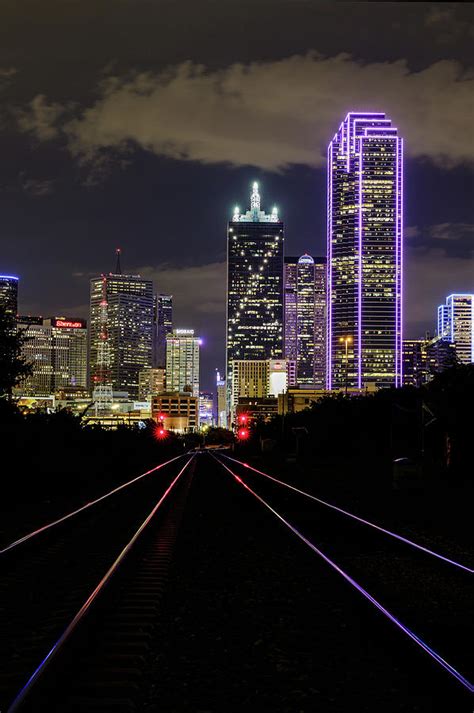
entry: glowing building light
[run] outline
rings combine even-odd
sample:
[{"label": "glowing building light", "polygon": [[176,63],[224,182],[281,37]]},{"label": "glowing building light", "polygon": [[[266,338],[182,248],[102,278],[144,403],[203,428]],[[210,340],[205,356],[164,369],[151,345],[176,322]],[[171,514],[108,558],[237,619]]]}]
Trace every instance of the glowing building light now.
[{"label": "glowing building light", "polygon": [[[328,147],[327,298],[327,385],[329,389],[346,387],[362,389],[371,383],[379,387],[402,386],[403,208],[403,141],[383,112],[349,112]],[[350,347],[339,339],[349,335],[353,338]]]}]

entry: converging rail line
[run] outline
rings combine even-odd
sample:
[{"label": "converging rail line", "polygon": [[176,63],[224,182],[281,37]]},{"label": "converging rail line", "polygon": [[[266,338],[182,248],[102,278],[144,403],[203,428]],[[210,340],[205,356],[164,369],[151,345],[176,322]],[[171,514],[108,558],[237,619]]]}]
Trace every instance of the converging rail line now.
[{"label": "converging rail line", "polygon": [[320,504],[352,519],[362,524],[375,529],[408,545],[458,568],[472,574],[474,573],[474,569],[465,565],[442,554],[430,549],[403,536],[374,523],[346,510],[293,486],[251,466],[247,463],[223,454],[220,455],[225,458],[238,464],[280,485]]},{"label": "converging rail line", "polygon": [[161,469],[180,458],[184,457],[184,453],[177,456],[153,468],[129,481],[124,483],[110,491],[95,499],[86,503],[78,508],[32,531],[7,545],[0,550],[0,555],[5,553],[24,543],[38,535],[62,523],[108,498],[112,495],[127,488],[142,479],[146,476]]},{"label": "converging rail line", "polygon": [[[307,546],[341,576],[357,591],[399,629],[413,641],[439,665],[445,670],[466,689],[471,693],[474,693],[474,685],[461,673],[393,614],[374,597],[360,584],[312,542],[263,498],[245,483],[240,476],[236,473],[221,460],[213,454],[210,455],[234,478],[236,482],[255,498]],[[266,476],[282,485],[288,485],[268,476]],[[291,486],[290,487],[304,495],[309,495]],[[239,461],[235,462],[245,465]]]},{"label": "converging rail line", "polygon": [[[97,584],[59,637],[49,649],[44,657],[8,707],[7,713],[13,713],[23,708],[32,702],[33,707],[26,709],[34,711],[40,710],[34,701],[39,680],[64,650],[75,632],[77,633],[96,600],[102,595],[106,586],[124,563],[130,559],[131,550],[158,513],[188,469],[195,458],[191,455],[135,532]],[[148,558],[152,571],[147,570],[141,577],[145,582],[144,595],[142,585],[141,597],[136,600],[141,606],[135,605],[130,609],[130,605],[124,609],[131,622],[136,623],[134,614],[138,613],[145,624],[137,628],[137,632],[144,631],[143,636],[146,636],[149,610],[143,600],[143,596],[148,603],[149,583],[156,583],[153,593],[153,606],[156,606],[157,599],[162,588],[161,584],[163,567],[170,560],[169,547],[172,539],[168,534],[160,547],[165,550],[164,561],[162,553]],[[69,650],[66,654],[73,658],[65,668],[71,675],[73,681],[76,674],[80,674],[82,667],[74,665],[74,654]],[[75,702],[80,706],[73,710],[86,710],[91,700],[86,698]],[[56,708],[54,703],[47,696],[42,705],[48,704],[48,710],[66,710],[62,708]],[[170,512],[176,521],[176,516],[182,512],[183,503]],[[135,573],[131,583],[141,582],[140,577]],[[118,630],[123,620],[119,613],[116,626]],[[119,640],[117,646],[126,649],[126,643]],[[104,616],[110,616],[110,610],[106,608]],[[83,647],[78,647],[80,656]],[[173,530],[177,530],[175,521]],[[158,545],[161,540],[158,535]]]}]

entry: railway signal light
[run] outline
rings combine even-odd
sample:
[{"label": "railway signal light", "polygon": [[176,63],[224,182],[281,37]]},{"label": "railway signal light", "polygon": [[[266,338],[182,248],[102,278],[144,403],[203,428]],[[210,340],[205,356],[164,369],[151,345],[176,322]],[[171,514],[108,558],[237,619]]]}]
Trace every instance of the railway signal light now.
[{"label": "railway signal light", "polygon": [[249,432],[247,428],[239,428],[237,434],[238,438],[241,440],[246,440],[249,436]]}]

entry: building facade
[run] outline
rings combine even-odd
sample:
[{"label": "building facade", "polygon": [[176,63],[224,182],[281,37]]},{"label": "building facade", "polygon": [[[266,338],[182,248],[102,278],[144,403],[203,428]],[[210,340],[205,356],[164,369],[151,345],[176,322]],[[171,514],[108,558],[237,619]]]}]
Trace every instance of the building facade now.
[{"label": "building facade", "polygon": [[199,397],[200,345],[202,340],[194,335],[194,330],[190,329],[174,329],[166,338],[166,391],[188,392],[197,398]]},{"label": "building facade", "polygon": [[194,432],[198,426],[198,398],[187,393],[173,392],[167,392],[152,398],[152,418],[156,421],[162,423],[165,429],[181,433]]},{"label": "building facade", "polygon": [[328,148],[328,257],[327,282],[328,322],[327,385],[329,389],[347,388],[365,388],[370,382],[379,387],[402,386],[402,283],[403,261],[403,141],[384,113],[351,112],[344,119]]},{"label": "building facade", "polygon": [[212,392],[200,392],[199,397],[199,427],[208,426],[210,427],[214,425],[214,396]]},{"label": "building facade", "polygon": [[0,307],[4,309],[7,314],[16,319],[18,312],[18,290],[19,278],[14,276],[4,275],[0,275]]},{"label": "building facade", "polygon": [[138,375],[144,368],[152,365],[153,307],[153,282],[134,275],[108,274],[91,280],[90,293],[90,321],[89,344],[90,378],[91,387],[96,391],[97,398],[101,398],[99,391],[124,391],[134,398],[138,395]]},{"label": "building facade", "polygon": [[259,399],[271,397],[275,398],[286,390],[291,383],[291,379],[295,372],[295,362],[283,359],[273,359],[269,360],[236,360],[231,363],[232,381],[231,385],[230,406],[231,419],[234,421],[238,403],[242,403],[242,399]]},{"label": "building facade", "polygon": [[85,392],[87,388],[87,322],[82,319],[66,317],[42,318],[18,317],[18,328],[24,331],[26,338],[22,348],[22,354],[32,365],[32,373],[15,389],[15,393],[25,395],[48,395],[60,392]]},{"label": "building facade", "polygon": [[284,294],[285,306],[284,313],[285,335],[284,348],[285,358],[296,362],[296,383],[301,384],[312,384],[320,388],[325,388],[326,356],[326,258],[315,259],[306,253],[300,257],[286,257],[284,264]]},{"label": "building facade", "polygon": [[153,365],[156,367],[165,367],[166,363],[166,337],[173,331],[173,299],[172,295],[158,294],[154,296],[154,317],[153,354]]},{"label": "building facade", "polygon": [[437,332],[439,337],[448,341],[454,344],[456,348],[456,355],[459,362],[463,364],[468,364],[474,362],[474,294],[458,294],[450,294],[446,299],[446,304],[438,306],[438,319]]},{"label": "building facade", "polygon": [[270,215],[261,210],[258,184],[254,183],[250,201],[251,209],[242,214],[236,206],[232,220],[228,223],[227,244],[228,248],[227,257],[228,278],[227,287],[227,314],[226,367],[229,394],[233,382],[232,365],[235,361],[279,359],[283,358],[283,283],[284,227],[275,207]]},{"label": "building facade", "polygon": [[146,401],[159,394],[165,392],[165,369],[156,367],[157,368],[147,367],[139,372],[139,389],[138,396],[141,401]]}]

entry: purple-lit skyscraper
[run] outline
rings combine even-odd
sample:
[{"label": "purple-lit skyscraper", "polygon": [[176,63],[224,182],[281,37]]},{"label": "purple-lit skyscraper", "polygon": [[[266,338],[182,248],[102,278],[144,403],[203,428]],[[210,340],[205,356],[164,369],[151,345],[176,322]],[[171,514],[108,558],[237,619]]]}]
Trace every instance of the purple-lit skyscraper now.
[{"label": "purple-lit skyscraper", "polygon": [[327,388],[363,388],[373,382],[379,387],[402,386],[402,287],[403,253],[403,140],[384,113],[351,112],[344,119],[328,148],[328,311]]}]

